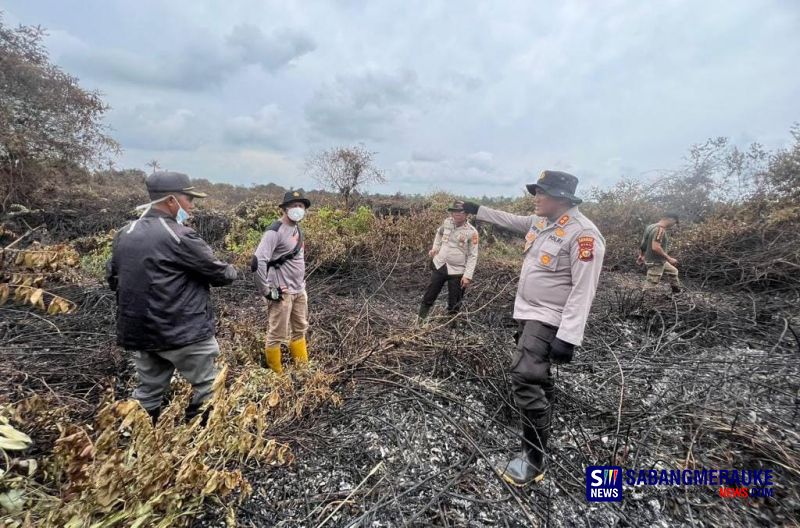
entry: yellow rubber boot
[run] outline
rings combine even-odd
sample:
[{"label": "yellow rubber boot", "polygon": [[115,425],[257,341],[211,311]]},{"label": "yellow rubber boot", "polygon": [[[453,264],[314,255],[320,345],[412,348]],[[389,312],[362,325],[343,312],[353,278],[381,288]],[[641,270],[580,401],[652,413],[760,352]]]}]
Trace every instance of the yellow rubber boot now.
[{"label": "yellow rubber boot", "polygon": [[292,342],[291,342],[289,347],[291,355],[294,361],[296,366],[305,366],[308,362],[308,358],[307,345],[305,337],[304,337]]},{"label": "yellow rubber boot", "polygon": [[282,368],[281,359],[281,352],[280,345],[270,347],[265,348],[265,357],[267,365],[270,369],[279,374],[283,372]]}]

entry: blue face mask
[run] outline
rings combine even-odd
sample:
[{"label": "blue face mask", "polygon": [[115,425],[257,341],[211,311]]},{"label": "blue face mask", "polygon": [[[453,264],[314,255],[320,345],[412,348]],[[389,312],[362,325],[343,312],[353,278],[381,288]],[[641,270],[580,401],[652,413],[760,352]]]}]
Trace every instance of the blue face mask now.
[{"label": "blue face mask", "polygon": [[189,214],[179,205],[179,209],[176,215],[175,221],[179,224],[184,224],[184,222],[189,218]]}]

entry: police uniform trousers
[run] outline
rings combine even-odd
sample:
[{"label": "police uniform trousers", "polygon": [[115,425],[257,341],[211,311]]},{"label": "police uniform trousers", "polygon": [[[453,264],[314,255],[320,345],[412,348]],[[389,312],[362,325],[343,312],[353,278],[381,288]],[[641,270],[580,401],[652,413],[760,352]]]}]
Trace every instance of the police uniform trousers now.
[{"label": "police uniform trousers", "polygon": [[515,401],[520,410],[535,411],[539,414],[549,415],[554,395],[554,382],[551,374],[550,353],[550,343],[555,339],[558,328],[536,321],[520,321],[516,351],[513,358],[510,371],[512,388]]},{"label": "police uniform trousers", "polygon": [[455,275],[448,275],[446,263],[437,269],[431,260],[430,267],[432,271],[429,285],[423,297],[422,306],[429,308],[433,306],[445,283],[447,283],[448,289],[448,312],[452,314],[457,313],[460,309],[463,298],[464,290],[461,285],[463,274]]}]

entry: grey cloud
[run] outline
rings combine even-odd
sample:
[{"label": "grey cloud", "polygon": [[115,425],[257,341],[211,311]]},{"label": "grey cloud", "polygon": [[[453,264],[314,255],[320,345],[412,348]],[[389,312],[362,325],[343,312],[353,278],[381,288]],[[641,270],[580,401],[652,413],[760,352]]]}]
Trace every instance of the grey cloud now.
[{"label": "grey cloud", "polygon": [[269,35],[265,35],[260,28],[250,24],[244,24],[235,27],[225,41],[230,45],[239,50],[245,63],[252,64],[260,64],[265,70],[273,72],[289,64],[298,58],[316,49],[316,45],[314,41],[309,35],[293,29],[283,28],[276,29]]},{"label": "grey cloud", "polygon": [[443,159],[439,161],[421,160],[413,159],[396,163],[392,170],[391,181],[396,183],[407,184],[431,184],[456,188],[460,186],[473,186],[477,185],[486,187],[511,186],[519,183],[519,178],[515,175],[502,172],[495,163],[490,152],[480,151],[463,156]]},{"label": "grey cloud", "polygon": [[396,71],[369,71],[357,74],[338,76],[334,81],[319,88],[306,106],[305,111],[306,117],[313,130],[327,137],[346,140],[380,140],[396,134],[407,123],[413,120],[418,111],[421,96],[423,92],[415,72],[406,68]]},{"label": "grey cloud", "polygon": [[110,118],[112,127],[115,131],[115,136],[125,148],[154,150],[158,151],[169,150],[193,150],[213,139],[209,131],[210,127],[205,118],[186,108],[172,108],[159,104],[142,104],[112,111]]},{"label": "grey cloud", "polygon": [[258,146],[264,146],[279,150],[285,149],[292,143],[293,133],[286,119],[275,104],[264,106],[255,115],[239,116],[229,119],[225,126],[224,137],[230,143],[235,145]]},{"label": "grey cloud", "polygon": [[98,78],[156,87],[198,91],[222,85],[227,78],[249,65],[258,65],[265,71],[273,73],[286,66],[316,48],[313,40],[302,32],[286,29],[277,29],[267,36],[257,27],[250,25],[241,25],[235,27],[223,41],[211,34],[201,34],[182,42],[179,52],[155,54],[139,53],[113,48],[90,48],[84,44],[65,53],[62,59],[67,66],[83,74]]},{"label": "grey cloud", "polygon": [[442,153],[434,151],[420,150],[414,150],[411,155],[411,160],[417,162],[438,162],[442,161],[446,158]]}]

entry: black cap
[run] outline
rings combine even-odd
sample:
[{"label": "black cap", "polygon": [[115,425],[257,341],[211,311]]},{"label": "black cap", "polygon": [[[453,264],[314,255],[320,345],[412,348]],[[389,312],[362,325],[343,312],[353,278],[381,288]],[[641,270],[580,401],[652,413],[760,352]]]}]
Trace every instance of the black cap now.
[{"label": "black cap", "polygon": [[463,202],[459,200],[457,200],[453,202],[453,204],[446,210],[449,212],[465,212]]},{"label": "black cap", "polygon": [[284,194],[283,202],[278,207],[284,207],[293,202],[299,202],[304,204],[307,209],[311,206],[311,202],[304,195],[302,191],[289,191]]},{"label": "black cap", "polygon": [[152,194],[158,194],[175,192],[199,198],[205,198],[208,194],[197,191],[190,181],[188,175],[181,173],[169,171],[160,171],[150,174],[146,179],[146,183],[147,191]]},{"label": "black cap", "polygon": [[534,196],[538,191],[553,197],[566,199],[570,201],[574,204],[579,204],[583,201],[574,195],[578,182],[578,178],[566,172],[546,170],[541,172],[537,183],[527,185],[527,190]]}]

